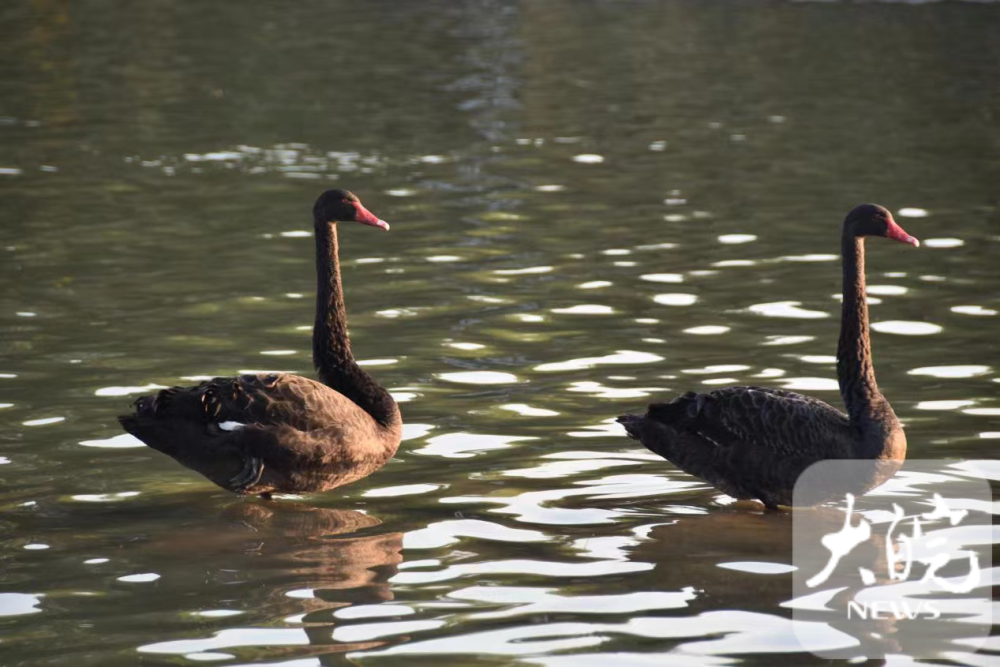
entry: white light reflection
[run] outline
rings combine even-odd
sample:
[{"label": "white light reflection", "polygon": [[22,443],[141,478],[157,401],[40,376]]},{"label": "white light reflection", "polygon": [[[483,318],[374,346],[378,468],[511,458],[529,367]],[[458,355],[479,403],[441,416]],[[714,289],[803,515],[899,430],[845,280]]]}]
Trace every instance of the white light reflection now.
[{"label": "white light reflection", "polygon": [[405,549],[436,549],[458,543],[463,538],[470,538],[513,543],[546,541],[551,538],[540,531],[510,528],[502,525],[482,520],[462,519],[433,522],[423,528],[405,533],[403,541]]},{"label": "white light reflection", "polygon": [[829,317],[828,313],[800,308],[801,302],[795,301],[782,301],[778,302],[763,303],[751,305],[748,309],[749,312],[760,315],[771,317],[791,318],[800,319],[819,319]]},{"label": "white light reflection", "polygon": [[675,609],[687,607],[689,602],[697,597],[694,590],[690,588],[675,592],[642,592],[618,594],[584,596],[569,596],[557,594],[559,589],[497,586],[472,586],[449,593],[448,598],[497,605],[518,605],[501,611],[470,614],[470,618],[487,619],[508,618],[524,615],[570,613],[589,614],[626,614],[663,609]]},{"label": "white light reflection", "polygon": [[624,350],[620,350],[611,354],[600,357],[589,357],[569,360],[562,362],[551,362],[535,366],[533,370],[542,372],[580,370],[594,367],[600,365],[618,365],[655,363],[664,360],[662,356],[647,352]]},{"label": "white light reflection", "polygon": [[425,447],[415,450],[414,453],[432,456],[439,456],[447,458],[469,458],[485,451],[509,448],[515,443],[530,440],[535,440],[536,438],[523,436],[519,437],[500,435],[487,435],[462,432],[457,432],[433,437],[428,439]]}]

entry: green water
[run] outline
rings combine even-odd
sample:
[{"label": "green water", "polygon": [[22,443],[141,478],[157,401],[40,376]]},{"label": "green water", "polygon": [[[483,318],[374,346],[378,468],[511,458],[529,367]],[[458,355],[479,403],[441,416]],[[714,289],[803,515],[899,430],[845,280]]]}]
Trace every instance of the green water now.
[{"label": "green water", "polygon": [[[867,244],[873,340],[880,386],[907,427],[910,458],[993,458],[1000,431],[997,65],[1000,60],[1000,6],[992,3],[406,2],[208,3],[12,0],[0,6],[0,557],[0,665],[226,664],[397,665],[773,664],[772,651],[792,651],[793,665],[820,661],[790,646],[790,576],[719,568],[729,562],[788,562],[789,516],[747,511],[628,440],[612,419],[675,393],[737,383],[794,388],[837,403],[833,360],[838,323],[840,221],[852,204],[884,203],[923,245],[919,250],[875,239]],[[397,457],[371,478],[325,494],[273,502],[239,499],[120,433],[115,417],[150,385],[190,384],[192,378],[261,369],[309,373],[314,277],[310,208],[319,191],[349,187],[393,230],[341,226],[342,257],[354,351],[401,403],[407,432]],[[660,620],[653,633],[629,620]]]}]

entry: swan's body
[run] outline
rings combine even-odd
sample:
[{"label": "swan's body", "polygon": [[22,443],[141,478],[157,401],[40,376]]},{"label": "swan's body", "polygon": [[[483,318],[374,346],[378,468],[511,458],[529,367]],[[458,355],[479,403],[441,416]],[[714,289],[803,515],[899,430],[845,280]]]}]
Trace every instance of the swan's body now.
[{"label": "swan's body", "polygon": [[316,322],[313,335],[314,359],[321,382],[289,374],[244,375],[234,378],[216,378],[193,387],[175,387],[136,400],[134,413],[119,418],[123,428],[151,447],[166,454],[232,492],[257,494],[318,492],[353,482],[377,470],[395,453],[401,439],[402,418],[393,398],[356,364],[350,349],[338,261],[336,220],[355,221],[388,229],[388,225],[368,212],[350,192],[335,190],[323,194],[314,208],[318,283]]},{"label": "swan's body", "polygon": [[650,405],[645,416],[627,415],[618,418],[630,436],[680,468],[738,499],[758,499],[770,508],[793,504],[793,491],[800,474],[813,463],[834,458],[865,461],[851,472],[801,491],[798,500],[810,505],[848,492],[860,494],[880,485],[896,472],[905,458],[907,438],[889,403],[878,389],[872,365],[864,275],[864,236],[879,235],[918,246],[918,241],[904,232],[885,208],[864,204],[852,210],[845,221],[842,240],[844,287],[841,333],[837,354],[841,395],[848,410],[846,414],[816,398],[781,390],[756,387],[731,387],[703,394],[689,392],[667,403]]},{"label": "swan's body", "polygon": [[758,499],[770,508],[793,505],[793,490],[800,474],[812,464],[822,460],[847,459],[871,461],[871,465],[855,478],[817,488],[799,490],[808,493],[806,504],[813,504],[847,492],[859,495],[877,486],[893,475],[905,459],[906,441],[902,428],[888,404],[884,403],[884,419],[874,418],[870,432],[854,426],[847,415],[819,399],[787,391],[749,386],[736,386],[701,394],[689,392],[668,403],[650,405],[645,416],[626,415],[619,418],[629,435],[685,472],[701,478],[724,493],[741,500]]}]

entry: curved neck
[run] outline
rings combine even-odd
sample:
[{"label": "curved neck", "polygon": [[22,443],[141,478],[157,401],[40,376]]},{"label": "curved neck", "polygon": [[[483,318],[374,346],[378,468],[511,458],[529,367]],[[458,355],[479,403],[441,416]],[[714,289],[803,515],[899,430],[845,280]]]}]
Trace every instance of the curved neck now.
[{"label": "curved neck", "polygon": [[837,352],[837,370],[841,394],[851,420],[855,422],[883,411],[881,405],[884,401],[876,383],[870,347],[868,309],[865,291],[864,238],[845,233],[842,238],[843,294],[841,329]]},{"label": "curved neck", "polygon": [[400,418],[394,399],[374,379],[358,366],[351,351],[347,328],[346,311],[339,267],[337,229],[336,224],[317,221],[315,225],[316,242],[317,290],[316,316],[313,334],[313,361],[322,382],[345,396],[365,411],[376,421],[386,427]]}]

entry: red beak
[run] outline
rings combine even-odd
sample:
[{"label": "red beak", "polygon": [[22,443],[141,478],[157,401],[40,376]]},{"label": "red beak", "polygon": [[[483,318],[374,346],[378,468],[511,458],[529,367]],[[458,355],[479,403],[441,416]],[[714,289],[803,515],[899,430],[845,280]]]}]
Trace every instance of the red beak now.
[{"label": "red beak", "polygon": [[904,230],[890,217],[886,232],[886,236],[891,239],[904,243],[919,247],[920,243],[918,239],[910,235]]},{"label": "red beak", "polygon": [[380,228],[388,231],[390,227],[389,223],[382,220],[377,217],[369,211],[359,202],[355,202],[356,215],[355,220],[360,223]]}]

